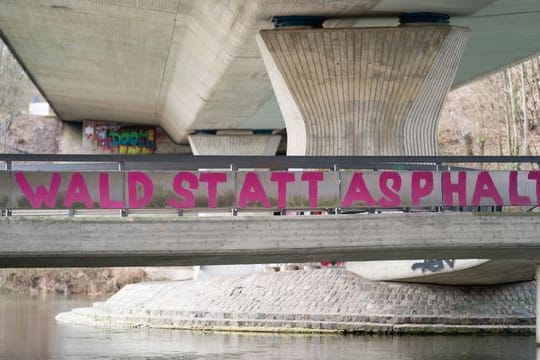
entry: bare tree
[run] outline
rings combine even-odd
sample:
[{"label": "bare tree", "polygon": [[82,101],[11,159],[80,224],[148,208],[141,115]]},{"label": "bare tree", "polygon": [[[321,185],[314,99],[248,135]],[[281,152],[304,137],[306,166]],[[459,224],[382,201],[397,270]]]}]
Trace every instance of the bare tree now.
[{"label": "bare tree", "polygon": [[520,64],[504,69],[497,73],[469,84],[452,92],[447,103],[447,111],[443,111],[441,119],[442,149],[443,153],[456,154],[515,155],[538,155],[540,151],[540,57],[535,57]]},{"label": "bare tree", "polygon": [[7,134],[13,121],[24,112],[24,109],[28,106],[29,96],[32,91],[36,91],[32,84],[16,60],[12,55],[7,47],[4,43],[0,42],[0,134],[0,140],[3,145],[3,151],[7,153]]},{"label": "bare tree", "polygon": [[20,66],[4,44],[0,44],[0,85],[0,111],[4,116],[13,114],[19,111],[26,106],[28,99],[25,99],[23,95],[26,93],[29,85],[29,81],[26,75]]},{"label": "bare tree", "polygon": [[523,155],[528,155],[528,136],[529,130],[528,119],[527,96],[527,89],[525,83],[525,64],[521,63],[520,69],[521,91],[521,102],[522,110],[521,108],[522,120],[522,151]]}]

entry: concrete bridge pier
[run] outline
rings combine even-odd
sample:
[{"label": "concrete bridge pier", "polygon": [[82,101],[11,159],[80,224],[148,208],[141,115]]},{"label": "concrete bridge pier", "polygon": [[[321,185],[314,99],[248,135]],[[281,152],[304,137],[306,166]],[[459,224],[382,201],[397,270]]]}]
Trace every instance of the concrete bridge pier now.
[{"label": "concrete bridge pier", "polygon": [[[257,41],[287,127],[289,155],[436,155],[438,151],[437,139],[439,114],[451,85],[467,41],[469,32],[466,28],[450,26],[448,16],[440,14],[410,14],[401,17],[399,27],[351,28],[322,28],[307,21],[304,27],[287,27],[260,31]],[[412,274],[411,265],[415,261],[404,261],[397,267],[406,269],[405,274],[391,273],[396,264],[379,264],[375,267],[383,271],[377,279],[402,280],[409,275],[418,278],[418,274]],[[349,263],[346,268],[369,278],[363,269],[367,266],[373,271],[373,264]]]},{"label": "concrete bridge pier", "polygon": [[[189,136],[189,141],[193,154],[197,156],[214,155],[244,155],[249,156],[254,155],[261,155],[272,156],[276,154],[281,139],[281,135],[265,134],[255,134],[250,131],[224,130],[222,131],[211,131],[199,132]],[[254,264],[252,265],[205,265],[195,267],[195,278],[204,278],[219,275],[229,275],[244,274],[263,271],[263,265]]]}]

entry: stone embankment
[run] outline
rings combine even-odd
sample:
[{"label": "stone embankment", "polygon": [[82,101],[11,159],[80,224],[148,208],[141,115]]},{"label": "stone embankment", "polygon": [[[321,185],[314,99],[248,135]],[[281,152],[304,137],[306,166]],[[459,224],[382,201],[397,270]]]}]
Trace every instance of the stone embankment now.
[{"label": "stone embankment", "polygon": [[345,270],[331,269],[252,274],[247,276],[177,282],[145,283],[128,285],[105,302],[96,303],[90,308],[77,309],[57,316],[58,321],[96,326],[115,327],[145,327],[208,330],[286,332],[447,333],[497,332],[524,333],[534,332],[535,316],[535,284],[530,282],[484,287],[464,287],[373,282]]}]

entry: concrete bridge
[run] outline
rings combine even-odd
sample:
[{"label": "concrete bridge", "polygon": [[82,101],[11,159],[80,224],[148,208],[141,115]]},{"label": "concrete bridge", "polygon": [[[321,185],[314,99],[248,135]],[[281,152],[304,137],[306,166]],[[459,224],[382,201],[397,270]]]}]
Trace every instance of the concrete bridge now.
[{"label": "concrete bridge", "polygon": [[[68,121],[97,120],[161,125],[176,142],[190,141],[194,154],[274,154],[277,144],[276,137],[201,135],[197,130],[287,128],[287,155],[384,156],[437,155],[437,119],[448,90],[539,52],[537,25],[540,19],[540,3],[528,0],[408,1],[378,0],[347,1],[277,0],[171,0],[159,2],[118,1],[99,3],[92,1],[42,1],[36,2],[1,0],[0,35],[61,119]],[[426,255],[457,258],[477,256],[499,259],[537,259],[537,219],[531,214],[517,216],[428,213],[414,214],[344,215],[303,219],[273,218],[269,221],[238,218],[211,220],[180,218],[174,220],[11,218],[0,220],[2,235],[1,266],[62,264],[66,265],[206,263],[267,261],[292,259],[305,260],[336,256],[351,260],[412,258]],[[225,230],[243,237],[218,238]],[[207,236],[198,243],[190,242],[198,236]],[[95,230],[103,226],[109,237]],[[358,233],[357,224],[369,230]],[[275,26],[269,20],[277,16]]]}]

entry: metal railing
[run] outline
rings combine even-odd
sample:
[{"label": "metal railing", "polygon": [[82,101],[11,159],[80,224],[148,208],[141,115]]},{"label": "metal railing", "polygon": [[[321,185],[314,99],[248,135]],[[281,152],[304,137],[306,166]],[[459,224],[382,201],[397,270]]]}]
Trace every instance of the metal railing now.
[{"label": "metal railing", "polygon": [[457,168],[449,164],[534,164],[540,167],[540,156],[534,156],[200,156],[178,155],[81,155],[15,154],[0,154],[0,161],[5,163],[7,169],[44,170],[64,169],[89,170],[113,170],[120,167],[124,170],[174,170],[219,169],[228,168],[237,169],[241,168],[282,169],[296,168],[311,169],[395,169],[407,170]]}]

